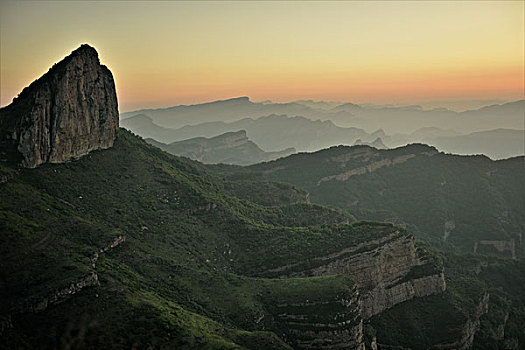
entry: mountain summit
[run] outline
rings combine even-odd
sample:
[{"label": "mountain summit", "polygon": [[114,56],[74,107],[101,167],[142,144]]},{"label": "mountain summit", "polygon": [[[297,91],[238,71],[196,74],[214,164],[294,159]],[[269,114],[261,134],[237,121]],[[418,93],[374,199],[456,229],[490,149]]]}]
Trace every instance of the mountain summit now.
[{"label": "mountain summit", "polygon": [[15,160],[25,167],[35,167],[43,163],[61,163],[84,155],[93,150],[112,147],[118,127],[118,106],[115,86],[112,74],[108,68],[100,64],[97,51],[87,44],[83,44],[60,62],[56,64],[45,74],[23,90],[8,107],[0,109],[0,145],[3,152],[0,156],[3,160]]}]

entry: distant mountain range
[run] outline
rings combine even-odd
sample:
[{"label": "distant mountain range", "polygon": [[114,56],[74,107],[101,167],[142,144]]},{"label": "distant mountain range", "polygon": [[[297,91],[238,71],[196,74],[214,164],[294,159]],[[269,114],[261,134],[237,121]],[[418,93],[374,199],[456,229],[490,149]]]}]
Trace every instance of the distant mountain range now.
[{"label": "distant mountain range", "polygon": [[248,97],[241,97],[230,99],[188,106],[184,105],[172,107],[164,109],[147,109],[133,112],[121,113],[121,119],[125,119],[138,114],[148,114],[157,125],[170,128],[179,128],[188,125],[195,125],[208,122],[222,121],[223,122],[232,122],[247,118],[257,118],[274,114],[291,116],[302,116],[311,119],[330,119],[328,116],[333,113],[315,109],[298,103],[255,103],[250,101]]},{"label": "distant mountain range", "polygon": [[419,129],[429,127],[437,127],[443,129],[451,129],[457,132],[466,133],[500,128],[517,129],[524,129],[525,100],[497,105],[493,105],[474,110],[470,110],[463,112],[456,112],[442,108],[424,110],[420,106],[390,107],[361,106],[349,103],[338,106],[329,111],[332,113],[336,111],[331,119],[337,124],[344,126],[351,125],[369,130],[381,128],[390,134],[401,133],[411,133]]},{"label": "distant mountain range", "polygon": [[[315,151],[337,145],[367,144],[381,148],[397,147],[416,142],[432,145],[445,152],[461,154],[484,154],[494,159],[506,158],[524,154],[525,142],[525,100],[488,106],[463,112],[457,112],[441,108],[426,110],[419,106],[379,106],[348,103],[303,100],[287,103],[274,103],[270,101],[255,103],[244,97],[189,106],[178,106],[165,109],[145,110],[121,114],[121,125],[139,135],[167,144],[197,137],[212,138],[228,132],[245,130],[248,138],[266,152],[277,152],[292,147],[299,151]],[[379,137],[382,143],[372,144]]]},{"label": "distant mountain range", "polygon": [[473,154],[483,154],[493,159],[500,159],[518,156],[525,154],[525,130],[501,129],[492,130],[472,133],[467,135],[453,136],[443,136],[425,141],[443,151],[449,153],[466,155]]},{"label": "distant mountain range", "polygon": [[300,101],[285,103],[264,102],[260,103],[253,102],[247,97],[242,97],[188,106],[184,105],[161,109],[148,109],[120,114],[122,120],[138,114],[148,114],[157,125],[170,128],[179,128],[185,126],[217,121],[232,122],[246,118],[257,118],[274,114],[292,117],[299,116],[314,120],[330,120],[338,126],[360,128],[370,132],[381,128],[390,135],[398,133],[407,134],[426,127],[437,127],[443,129],[451,129],[461,133],[468,133],[499,128],[516,129],[524,129],[525,100],[487,106],[479,109],[457,112],[442,108],[426,110],[419,106],[386,106],[360,105],[352,103],[340,103],[317,101]]},{"label": "distant mountain range", "polygon": [[525,131],[512,129],[498,129],[476,132],[464,135],[458,133],[452,130],[445,130],[437,128],[423,128],[407,135],[398,134],[391,136],[384,136],[383,139],[386,144],[391,147],[398,147],[415,142],[424,143],[435,147],[444,152],[449,153],[465,155],[483,154],[493,159],[501,159],[523,155],[525,154]]},{"label": "distant mountain range", "polygon": [[213,164],[223,163],[225,164],[248,165],[271,160],[290,155],[297,151],[293,148],[289,148],[279,152],[265,152],[257,146],[254,142],[250,141],[246,135],[246,131],[243,130],[235,132],[230,132],[211,138],[198,137],[182,141],[165,144],[149,138],[145,141],[167,152],[174,155],[187,157],[191,159],[200,161],[204,163]]},{"label": "distant mountain range", "polygon": [[140,114],[120,121],[121,126],[145,138],[152,138],[160,142],[167,143],[198,137],[214,137],[227,132],[245,130],[248,138],[254,142],[265,151],[279,151],[289,148],[294,148],[299,151],[313,151],[339,144],[346,145],[352,145],[359,139],[365,142],[371,142],[385,133],[381,131],[370,134],[361,129],[355,128],[346,128],[338,127],[330,121],[315,121],[302,117],[289,117],[282,115],[274,115],[266,116],[255,119],[247,118],[230,123],[222,122],[212,122],[186,126],[178,129],[171,129],[158,126],[148,115]]}]

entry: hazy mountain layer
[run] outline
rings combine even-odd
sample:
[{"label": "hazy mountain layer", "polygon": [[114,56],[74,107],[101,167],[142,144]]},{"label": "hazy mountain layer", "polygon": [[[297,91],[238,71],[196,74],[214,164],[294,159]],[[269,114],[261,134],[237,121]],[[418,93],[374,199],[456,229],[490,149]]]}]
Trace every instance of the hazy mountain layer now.
[{"label": "hazy mountain layer", "polygon": [[426,140],[427,143],[436,147],[440,150],[448,153],[461,154],[483,154],[494,159],[500,159],[523,155],[525,154],[525,130],[498,129],[473,133],[467,135],[455,136],[444,136]]},{"label": "hazy mountain layer", "polygon": [[401,133],[406,134],[425,127],[435,127],[443,129],[452,129],[458,132],[464,133],[501,128],[524,130],[525,100],[488,106],[473,110],[457,112],[442,108],[429,110],[425,110],[419,106],[406,106],[402,107],[390,106],[359,105],[351,103],[339,104],[305,101],[286,103],[255,103],[244,97],[222,101],[218,101],[190,106],[178,106],[165,109],[146,110],[124,113],[120,117],[124,119],[137,114],[148,114],[156,124],[164,127],[177,128],[187,125],[195,125],[207,122],[231,122],[246,118],[256,118],[273,114],[284,115],[291,117],[300,116],[315,120],[330,120],[339,126],[360,128],[371,132],[378,129],[383,129],[389,134]]},{"label": "hazy mountain layer", "polygon": [[334,114],[329,118],[338,125],[359,127],[368,130],[384,129],[388,134],[403,133],[411,133],[418,129],[426,127],[435,127],[443,129],[450,129],[462,133],[502,128],[515,129],[525,129],[525,121],[523,117],[525,113],[525,99],[514,102],[489,106],[478,109],[461,112],[456,112],[445,109],[424,110],[418,106],[396,107],[364,107],[353,104],[344,104],[334,108],[329,112],[339,112],[339,114]]},{"label": "hazy mountain layer", "polygon": [[[360,143],[369,144],[379,136],[387,147],[395,147],[417,142],[423,142],[437,147],[442,151],[460,154],[484,154],[494,159],[500,159],[524,154],[525,137],[516,130],[524,130],[525,100],[461,112],[456,112],[444,109],[423,110],[419,105],[403,107],[364,105],[306,101],[284,104],[266,103],[253,103],[247,97],[192,106],[182,106],[166,109],[124,113],[122,125],[144,137],[167,143],[197,137],[214,137],[226,132],[246,130],[249,138],[267,152],[293,147],[300,151],[314,151],[336,145],[352,145],[360,138]],[[369,135],[365,130],[378,130]],[[276,111],[283,115],[268,115]]]},{"label": "hazy mountain layer", "polygon": [[435,147],[444,152],[449,153],[465,155],[471,155],[482,154],[494,159],[504,159],[525,154],[525,130],[501,129],[497,129],[484,131],[463,135],[451,130],[447,130],[431,127],[417,130],[413,133],[408,135],[397,134],[392,136],[387,136],[383,137],[387,145],[391,147],[397,147],[416,142],[424,143]]},{"label": "hazy mountain layer", "polygon": [[287,156],[296,152],[294,148],[290,148],[279,152],[264,152],[254,143],[248,139],[244,130],[236,132],[230,132],[211,138],[205,138],[201,137],[165,144],[158,142],[153,139],[146,139],[147,142],[158,147],[167,152],[174,155],[183,156],[209,164],[215,164],[220,163],[242,165],[248,165],[271,160]]},{"label": "hazy mountain layer", "polygon": [[336,145],[353,145],[359,138],[363,141],[373,141],[378,137],[374,134],[370,135],[363,130],[355,128],[341,128],[328,121],[313,121],[307,118],[272,115],[255,119],[247,118],[232,123],[216,122],[207,123],[191,126],[187,126],[174,130],[159,127],[147,116],[141,114],[121,121],[122,126],[145,138],[152,138],[160,142],[169,143],[196,137],[214,137],[227,132],[245,130],[248,138],[254,142],[265,151],[278,151],[289,148],[294,148],[299,151],[311,151]]},{"label": "hazy mountain layer", "polygon": [[385,149],[387,148],[380,137],[379,137],[374,140],[375,141],[369,142],[363,142],[362,140],[358,139],[354,144],[354,146],[361,145],[365,145],[373,147],[377,149]]},{"label": "hazy mountain layer", "polygon": [[314,109],[304,105],[296,103],[255,103],[250,101],[248,97],[240,97],[231,99],[188,106],[184,105],[163,109],[148,109],[132,112],[122,113],[120,118],[125,119],[137,114],[146,114],[150,116],[156,124],[164,127],[173,128],[178,128],[188,125],[195,125],[207,122],[221,121],[224,122],[231,122],[246,118],[256,118],[273,114],[293,116],[301,116],[312,119],[319,119],[324,116],[327,112]]}]

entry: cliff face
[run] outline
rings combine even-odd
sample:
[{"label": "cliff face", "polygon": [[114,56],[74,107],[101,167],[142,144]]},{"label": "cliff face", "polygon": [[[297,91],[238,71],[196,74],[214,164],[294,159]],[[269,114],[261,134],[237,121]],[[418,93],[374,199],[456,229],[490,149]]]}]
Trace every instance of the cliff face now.
[{"label": "cliff face", "polygon": [[446,287],[443,272],[435,269],[427,265],[424,254],[416,249],[414,237],[410,235],[404,235],[397,233],[380,240],[368,242],[352,254],[315,269],[309,273],[315,276],[342,274],[350,275],[358,286],[362,297],[362,317],[367,319],[397,304],[413,298],[443,292]]},{"label": "cliff face", "polygon": [[96,50],[88,45],[83,45],[61,61],[53,66],[47,73],[24,89],[18,97],[8,106],[0,110],[0,148],[2,152],[0,157],[18,161],[25,167],[35,167],[43,163],[61,163],[84,155],[93,150],[112,147],[118,127],[118,104],[113,76],[107,67],[101,65]]},{"label": "cliff face", "polygon": [[439,293],[445,290],[446,286],[442,269],[431,262],[424,252],[416,248],[414,236],[400,231],[396,231],[391,234],[379,239],[367,241],[353,247],[344,249],[326,256],[319,257],[314,259],[316,267],[304,271],[287,273],[288,266],[278,269],[282,277],[345,275],[351,277],[357,286],[361,297],[362,307],[361,314],[363,319],[367,319],[397,304],[413,298]]},{"label": "cliff face", "polygon": [[[274,293],[270,295],[269,309],[270,313],[268,317],[275,322],[267,328],[276,332],[284,340],[294,348],[299,350],[314,349],[354,349],[365,350],[363,339],[363,323],[360,314],[361,304],[358,291],[355,285],[349,285],[341,291],[335,284],[333,289],[316,292],[315,283],[305,289],[296,286],[284,294]],[[291,284],[302,279],[291,279]],[[287,280],[279,280],[286,284]],[[298,289],[303,292],[297,293]]]}]

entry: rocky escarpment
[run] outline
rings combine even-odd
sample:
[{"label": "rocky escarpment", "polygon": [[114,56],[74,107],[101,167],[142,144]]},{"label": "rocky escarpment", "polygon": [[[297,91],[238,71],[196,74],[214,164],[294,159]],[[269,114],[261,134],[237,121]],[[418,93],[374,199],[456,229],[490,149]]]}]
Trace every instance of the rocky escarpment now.
[{"label": "rocky escarpment", "polygon": [[365,166],[360,167],[349,170],[342,173],[321,178],[317,183],[318,187],[322,182],[333,180],[342,181],[347,181],[350,177],[364,174],[371,173],[383,167],[391,166],[403,163],[412,158],[416,157],[416,154],[409,154],[407,155],[399,156],[392,159],[388,158],[373,162]]},{"label": "rocky escarpment", "polygon": [[367,241],[331,254],[313,259],[310,264],[310,269],[298,272],[295,265],[284,266],[267,272],[270,273],[278,273],[280,277],[301,276],[319,276],[342,275],[350,276],[355,282],[361,295],[362,307],[361,315],[365,320],[397,304],[413,298],[443,292],[446,288],[442,267],[438,266],[424,251],[416,248],[414,237],[404,231],[397,230],[392,233],[379,239]]},{"label": "rocky escarpment", "polygon": [[[349,286],[342,290],[334,285],[334,289],[323,291],[315,291],[315,287],[303,289],[300,293],[294,293],[298,289],[292,289],[284,293],[274,292],[270,293],[271,303],[270,310],[275,322],[270,328],[278,334],[295,349],[301,350],[314,349],[365,349],[363,338],[363,323],[360,314],[361,301],[356,287],[348,280]],[[287,280],[282,282],[286,284]]]},{"label": "rocky escarpment", "polygon": [[13,313],[38,312],[45,310],[49,306],[60,302],[77,293],[87,287],[95,286],[99,285],[98,276],[95,271],[90,271],[90,272],[65,286],[57,289],[51,292],[47,295],[43,297],[38,297],[30,298],[21,302],[13,311]]},{"label": "rocky escarpment", "polygon": [[107,67],[101,65],[96,50],[88,45],[82,45],[59,63],[55,64],[47,73],[24,89],[10,105],[0,110],[0,156],[3,160],[20,162],[22,166],[32,168],[44,163],[61,163],[84,155],[93,150],[112,147],[118,127],[118,104],[113,76]]}]

